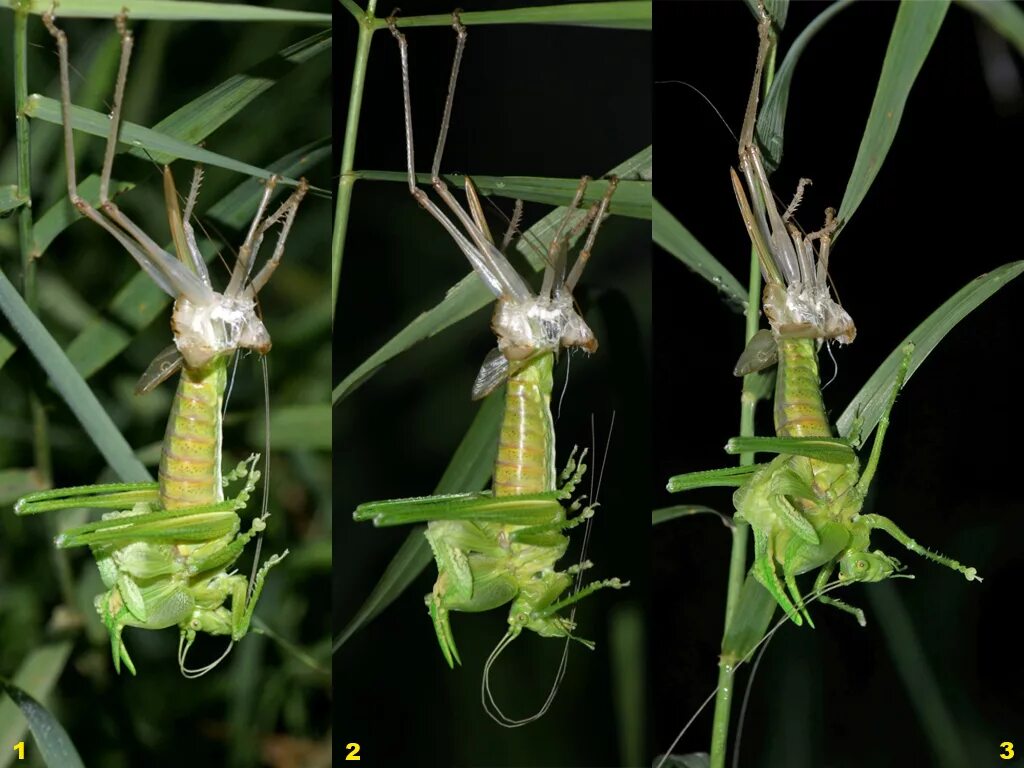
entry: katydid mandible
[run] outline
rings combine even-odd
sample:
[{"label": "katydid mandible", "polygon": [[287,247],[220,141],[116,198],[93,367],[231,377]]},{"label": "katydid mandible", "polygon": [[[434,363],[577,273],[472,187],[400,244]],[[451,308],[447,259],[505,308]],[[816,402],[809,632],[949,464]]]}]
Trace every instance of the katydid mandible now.
[{"label": "katydid mandible", "polygon": [[[465,177],[468,211],[457,202],[438,173],[453,104],[454,90],[467,34],[456,14],[452,16],[457,42],[450,84],[431,172],[432,186],[462,226],[462,230],[416,185],[406,38],[391,21],[389,27],[399,46],[402,68],[409,192],[450,234],[497,300],[491,326],[497,337],[497,347],[486,356],[472,389],[472,399],[480,399],[507,382],[504,412],[491,492],[448,495],[365,503],[354,514],[356,521],[373,520],[377,527],[428,522],[427,536],[437,564],[438,578],[426,601],[441,650],[450,667],[461,662],[448,618],[451,611],[481,612],[510,603],[507,632],[488,662],[485,673],[497,654],[526,628],[544,637],[574,639],[591,648],[594,644],[575,635],[575,622],[558,613],[599,589],[628,586],[617,578],[594,582],[561,599],[579,573],[592,565],[587,560],[560,572],[555,565],[569,546],[566,532],[591,518],[593,511],[578,500],[564,507],[587,468],[574,452],[560,478],[556,469],[554,426],[550,408],[553,364],[560,349],[578,347],[592,353],[598,347],[596,338],[574,306],[572,292],[586,264],[617,182],[611,178],[605,194],[576,225],[577,235],[590,228],[577,260],[567,274],[567,242],[570,218],[578,212],[589,179],[584,177],[550,247],[541,290],[535,295],[492,240],[473,181]],[[505,721],[506,725],[520,725],[527,721]]]},{"label": "katydid mandible", "polygon": [[[187,678],[210,671],[247,632],[268,571],[288,553],[269,557],[250,580],[231,569],[249,541],[266,528],[266,514],[255,518],[243,534],[238,511],[245,507],[260,477],[255,454],[227,474],[221,471],[222,415],[229,363],[239,349],[268,353],[272,341],[257,312],[256,297],[278,265],[299,204],[307,189],[305,181],[272,213],[267,212],[276,179],[269,179],[224,293],[215,291],[190,222],[203,174],[197,166],[182,214],[169,168],[163,170],[165,201],[176,257],[165,251],[117,208],[108,193],[133,37],[123,13],[115,20],[121,42],[119,67],[100,183],[98,210],[78,194],[73,150],[67,37],[49,12],[42,19],[56,41],[59,54],[63,135],[69,197],[79,212],[112,234],[159,286],[175,300],[171,323],[175,344],[157,358],[141,379],[139,389],[146,392],[180,369],[181,374],[165,433],[157,483],[122,483],[65,488],[31,494],[17,501],[15,513],[22,515],[72,508],[108,509],[101,520],[66,530],[54,540],[59,548],[90,546],[107,590],[95,598],[95,606],[110,636],[114,666],[119,673],[122,662],[133,675],[137,672],[121,635],[125,626],[152,629],[179,627],[178,666]],[[230,637],[228,649],[216,662],[196,670],[186,667],[187,654],[199,632]],[[264,236],[277,224],[280,229],[272,256],[257,272],[253,267]],[[224,488],[230,483],[242,484],[235,497],[225,499]]]},{"label": "katydid mandible", "polygon": [[[777,209],[754,133],[762,70],[771,46],[771,19],[761,6],[758,59],[739,144],[739,162],[747,190],[732,170],[733,188],[765,280],[763,307],[771,327],[754,336],[737,364],[735,375],[744,375],[777,363],[774,415],[776,432],[775,438],[734,438],[726,448],[731,452],[757,451],[778,454],[771,462],[757,466],[692,473],[670,479],[668,489],[674,491],[717,485],[739,486],[734,495],[737,519],[750,523],[755,542],[754,574],[794,623],[813,626],[795,577],[818,568],[814,589],[820,595],[837,567],[841,583],[881,581],[904,569],[898,560],[870,546],[870,533],[876,529],[886,532],[909,550],[959,572],[969,580],[980,580],[975,569],[925,549],[900,529],[889,517],[860,512],[878,464],[891,409],[905,378],[913,352],[913,344],[904,347],[904,356],[863,473],[853,447],[858,442],[834,437],[821,397],[817,355],[822,342],[851,343],[857,333],[850,315],[833,299],[827,279],[829,250],[837,224],[832,209],[827,210],[823,229],[804,236],[791,219],[809,180],[802,179],[792,202],[783,213]],[[822,593],[821,601],[853,614],[861,625],[865,624],[863,611]]]}]

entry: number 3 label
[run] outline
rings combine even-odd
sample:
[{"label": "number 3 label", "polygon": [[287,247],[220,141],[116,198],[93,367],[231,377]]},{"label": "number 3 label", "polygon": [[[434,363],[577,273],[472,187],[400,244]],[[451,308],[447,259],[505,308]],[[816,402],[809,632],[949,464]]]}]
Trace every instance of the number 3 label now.
[{"label": "number 3 label", "polygon": [[1013,742],[1004,742],[999,745],[1006,751],[999,755],[1000,758],[1004,760],[1008,760],[1012,759],[1015,755]]}]

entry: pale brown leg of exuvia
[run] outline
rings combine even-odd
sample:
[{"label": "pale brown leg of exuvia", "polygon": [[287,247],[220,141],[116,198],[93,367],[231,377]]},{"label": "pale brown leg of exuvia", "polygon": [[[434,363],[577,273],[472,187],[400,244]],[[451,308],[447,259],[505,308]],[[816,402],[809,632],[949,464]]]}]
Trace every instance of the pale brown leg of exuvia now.
[{"label": "pale brown leg of exuvia", "polygon": [[618,179],[615,175],[609,179],[607,189],[601,200],[596,205],[596,212],[593,217],[593,222],[585,244],[581,250],[565,284],[566,289],[572,293],[589,259],[598,231],[610,205],[610,201],[618,185]]},{"label": "pale brown leg of exuvia", "polygon": [[[453,239],[495,296],[507,296],[522,300],[530,298],[529,288],[514,271],[494,245],[487,242],[470,217],[440,183],[439,193],[472,237],[473,243],[417,185],[411,105],[408,46],[405,35],[398,30],[395,15],[387,19],[388,27],[399,46],[403,90],[408,189],[417,203],[440,223]],[[458,60],[464,47],[465,31],[459,32],[460,23],[456,28],[459,38],[456,54]],[[457,73],[459,63],[457,59],[452,74]],[[446,115],[450,108],[450,103],[446,108]],[[450,93],[449,103],[453,98]]]},{"label": "pale brown leg of exuvia", "polygon": [[[55,40],[58,50],[64,149],[68,195],[72,203],[79,212],[106,230],[128,251],[163,290],[173,296],[177,294],[176,286],[168,278],[165,270],[161,265],[162,250],[134,226],[125,227],[126,217],[107,219],[79,194],[76,174],[71,109],[68,42],[66,34],[55,24],[53,11],[42,14],[42,21]],[[120,65],[118,71],[118,81],[115,87],[115,100],[100,186],[100,207],[110,216],[109,209],[114,206],[109,200],[109,185],[113,154],[116,147],[125,82],[133,41],[123,13],[117,20],[117,27],[121,37]]]},{"label": "pale brown leg of exuvia", "polygon": [[564,279],[567,255],[565,230],[580,205],[587,186],[590,180],[589,176],[583,176],[579,183],[573,199],[561,220],[555,234],[549,243],[544,276],[539,296],[549,296],[556,295],[560,292]]}]

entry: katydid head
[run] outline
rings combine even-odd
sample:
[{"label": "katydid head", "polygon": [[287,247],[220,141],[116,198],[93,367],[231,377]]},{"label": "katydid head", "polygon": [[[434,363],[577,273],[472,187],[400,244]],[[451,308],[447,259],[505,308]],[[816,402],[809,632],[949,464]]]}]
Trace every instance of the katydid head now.
[{"label": "katydid head", "polygon": [[839,581],[854,582],[875,582],[885,580],[901,569],[899,562],[877,550],[872,553],[864,551],[847,553],[839,560]]}]

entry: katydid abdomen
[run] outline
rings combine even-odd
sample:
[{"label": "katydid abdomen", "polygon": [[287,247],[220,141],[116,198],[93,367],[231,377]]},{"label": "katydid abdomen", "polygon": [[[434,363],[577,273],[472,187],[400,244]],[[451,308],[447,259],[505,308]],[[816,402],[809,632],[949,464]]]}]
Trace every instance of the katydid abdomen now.
[{"label": "katydid abdomen", "polygon": [[211,504],[223,500],[221,464],[222,430],[222,407],[226,378],[226,357],[211,362],[206,368],[197,370],[186,367],[182,371],[168,421],[159,464],[159,490],[160,506],[165,509],[177,509]]},{"label": "katydid abdomen", "polygon": [[816,340],[809,338],[780,338],[778,342],[778,365],[774,413],[776,433],[780,437],[832,437],[832,432],[828,422],[820,392]]},{"label": "katydid abdomen", "polygon": [[554,428],[550,408],[552,385],[553,353],[545,353],[508,378],[505,405],[494,472],[492,489],[495,496],[510,496],[554,491],[556,487],[555,449]]}]

